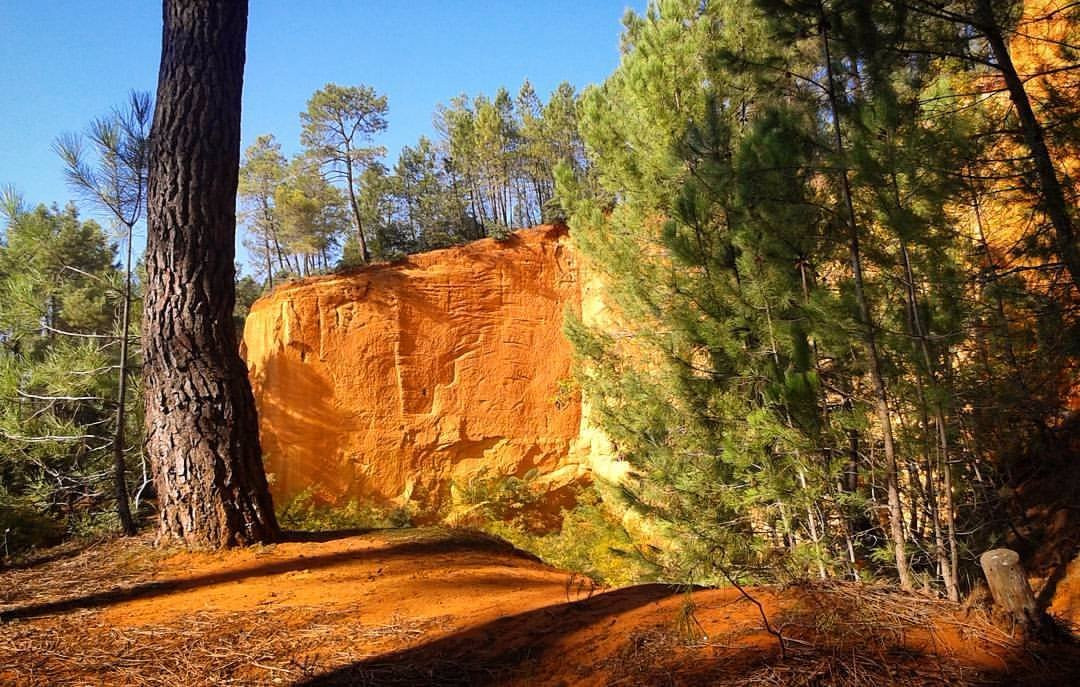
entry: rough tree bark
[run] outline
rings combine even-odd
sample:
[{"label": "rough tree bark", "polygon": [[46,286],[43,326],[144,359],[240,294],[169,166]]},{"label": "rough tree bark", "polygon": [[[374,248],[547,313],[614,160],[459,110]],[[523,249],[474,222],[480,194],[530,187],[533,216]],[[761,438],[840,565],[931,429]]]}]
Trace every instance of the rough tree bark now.
[{"label": "rough tree bark", "polygon": [[219,547],[271,541],[279,535],[261,459],[255,404],[244,364],[239,355],[232,313],[235,298],[234,271],[235,208],[240,150],[240,117],[247,17],[247,0],[164,0],[162,55],[152,133],[148,203],[147,280],[143,325],[147,448],[158,496],[161,539],[177,539],[196,547]]}]

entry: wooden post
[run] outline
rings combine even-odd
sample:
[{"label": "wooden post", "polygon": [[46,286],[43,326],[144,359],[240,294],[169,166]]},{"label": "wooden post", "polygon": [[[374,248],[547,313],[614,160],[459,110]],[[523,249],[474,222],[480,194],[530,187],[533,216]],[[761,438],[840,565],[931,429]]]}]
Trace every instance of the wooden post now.
[{"label": "wooden post", "polygon": [[1026,629],[1036,629],[1041,623],[1041,618],[1031,589],[1020,561],[1019,553],[1003,548],[987,551],[980,556],[980,564],[988,583],[994,604],[1009,613],[1015,621]]}]

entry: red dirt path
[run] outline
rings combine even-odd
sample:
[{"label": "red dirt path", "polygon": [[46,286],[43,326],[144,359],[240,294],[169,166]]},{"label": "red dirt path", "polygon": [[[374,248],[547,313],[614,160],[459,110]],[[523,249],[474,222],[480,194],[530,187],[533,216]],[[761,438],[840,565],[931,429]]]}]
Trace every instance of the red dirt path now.
[{"label": "red dirt path", "polygon": [[839,585],[754,590],[771,622],[787,639],[783,657],[776,638],[765,631],[758,608],[735,590],[682,590],[657,584],[602,591],[585,579],[552,568],[496,540],[448,530],[404,530],[335,537],[218,553],[160,553],[146,540],[110,543],[0,575],[0,684],[24,685],[81,684],[163,685],[274,684],[448,685],[977,684],[1069,684],[1064,664],[1038,664],[1034,647],[1022,647],[981,618],[949,605],[874,588]]}]

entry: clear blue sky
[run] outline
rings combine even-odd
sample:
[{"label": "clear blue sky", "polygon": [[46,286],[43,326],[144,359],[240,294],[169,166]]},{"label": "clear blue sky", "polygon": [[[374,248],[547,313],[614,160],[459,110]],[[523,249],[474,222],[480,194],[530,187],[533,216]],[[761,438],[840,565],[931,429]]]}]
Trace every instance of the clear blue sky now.
[{"label": "clear blue sky", "polygon": [[[432,131],[432,115],[437,105],[460,93],[491,93],[502,84],[515,91],[526,76],[543,98],[563,79],[579,87],[603,80],[617,65],[621,17],[627,8],[643,11],[646,0],[380,0],[251,0],[243,113],[244,146],[261,133],[275,133],[287,154],[298,150],[299,114],[311,92],[328,82],[369,85],[389,97],[389,131],[379,139],[394,159],[399,148]],[[59,133],[82,130],[90,119],[123,102],[129,89],[154,91],[160,52],[161,2],[151,0],[0,0],[0,185],[14,185],[29,203],[64,203],[74,196],[64,182],[61,163],[50,147]]]}]

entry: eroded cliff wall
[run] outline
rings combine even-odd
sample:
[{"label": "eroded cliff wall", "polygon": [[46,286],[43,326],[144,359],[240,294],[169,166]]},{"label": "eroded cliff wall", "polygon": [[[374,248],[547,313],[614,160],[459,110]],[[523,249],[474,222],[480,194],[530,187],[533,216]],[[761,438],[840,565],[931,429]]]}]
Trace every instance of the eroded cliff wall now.
[{"label": "eroded cliff wall", "polygon": [[277,289],[253,305],[244,332],[245,354],[259,412],[264,458],[278,504],[309,488],[326,502],[339,503],[357,497],[384,503],[408,503],[430,514],[446,504],[451,483],[463,484],[478,474],[522,475],[536,467],[542,485],[555,489],[585,477],[591,436],[581,441],[581,403],[577,394],[567,390],[571,374],[571,347],[562,334],[564,311],[581,308],[581,278],[564,228],[544,227],[516,232],[505,241],[485,240],[459,247],[412,256],[400,262],[291,283]]}]

